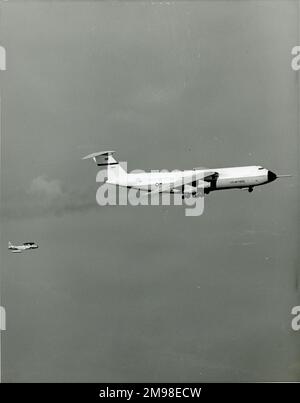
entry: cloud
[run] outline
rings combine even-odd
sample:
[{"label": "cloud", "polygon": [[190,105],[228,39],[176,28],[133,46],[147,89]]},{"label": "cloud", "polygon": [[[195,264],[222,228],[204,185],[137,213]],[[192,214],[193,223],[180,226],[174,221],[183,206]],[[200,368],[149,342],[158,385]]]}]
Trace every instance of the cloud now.
[{"label": "cloud", "polygon": [[36,217],[48,215],[60,215],[75,212],[81,212],[89,210],[98,206],[96,202],[95,191],[92,186],[73,189],[67,186],[60,179],[51,179],[43,175],[35,178],[30,182],[26,190],[19,189],[10,199],[2,204],[2,216],[9,218],[19,218]]},{"label": "cloud", "polygon": [[87,210],[97,206],[95,198],[95,192],[92,188],[72,189],[64,185],[62,181],[57,179],[50,179],[45,176],[40,176],[33,179],[29,187],[29,195],[37,213],[39,212],[43,214],[48,213],[59,215],[64,213]]},{"label": "cloud", "polygon": [[48,178],[44,176],[40,176],[32,180],[29,190],[29,193],[35,196],[43,198],[46,200],[51,201],[55,201],[55,199],[60,199],[58,198],[64,197],[64,193],[62,189],[62,182],[56,179],[46,179]]}]

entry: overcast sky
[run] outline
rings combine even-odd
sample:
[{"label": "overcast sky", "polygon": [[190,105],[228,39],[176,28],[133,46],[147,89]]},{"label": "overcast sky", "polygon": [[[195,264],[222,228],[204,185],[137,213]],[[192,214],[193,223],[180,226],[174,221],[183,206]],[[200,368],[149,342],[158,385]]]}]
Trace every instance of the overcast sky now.
[{"label": "overcast sky", "polygon": [[[178,1],[161,4],[148,2],[1,2],[1,42],[7,49],[7,72],[1,72],[2,121],[2,162],[1,298],[7,312],[7,330],[2,338],[3,381],[255,381],[300,380],[299,335],[291,330],[291,307],[299,304],[298,198],[296,185],[298,180],[297,84],[299,77],[290,67],[291,49],[298,41],[297,1]],[[100,207],[95,203],[97,166],[80,158],[89,153],[107,149],[117,150],[118,159],[128,162],[129,169],[186,169],[198,166],[216,167],[246,165],[262,165],[278,173],[292,173],[294,178],[278,181],[257,189],[251,194],[242,191],[216,192],[206,197],[204,216],[192,218],[185,216],[182,207]],[[36,241],[41,248],[31,253],[12,254],[7,251],[7,240],[18,242]]]}]

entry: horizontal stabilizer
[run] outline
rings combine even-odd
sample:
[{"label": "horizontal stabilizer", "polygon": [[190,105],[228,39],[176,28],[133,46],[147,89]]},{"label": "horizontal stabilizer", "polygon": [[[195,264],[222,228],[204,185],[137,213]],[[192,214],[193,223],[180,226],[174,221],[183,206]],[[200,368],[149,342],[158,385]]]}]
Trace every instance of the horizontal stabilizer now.
[{"label": "horizontal stabilizer", "polygon": [[107,166],[112,165],[116,165],[119,163],[111,156],[116,152],[114,151],[101,151],[103,152],[93,153],[88,155],[82,158],[83,160],[88,159],[93,159],[95,163],[99,166]]},{"label": "horizontal stabilizer", "polygon": [[103,151],[101,152],[93,153],[86,156],[82,158],[83,160],[97,157],[98,156],[107,155],[105,156],[111,155],[115,153],[115,151]]}]

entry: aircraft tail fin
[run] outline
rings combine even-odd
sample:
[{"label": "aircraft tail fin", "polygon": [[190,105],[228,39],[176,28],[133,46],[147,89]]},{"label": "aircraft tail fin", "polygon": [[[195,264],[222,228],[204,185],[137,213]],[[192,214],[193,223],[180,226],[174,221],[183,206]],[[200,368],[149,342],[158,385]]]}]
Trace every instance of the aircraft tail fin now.
[{"label": "aircraft tail fin", "polygon": [[96,164],[100,167],[104,169],[107,169],[107,176],[109,181],[113,181],[117,180],[117,178],[126,176],[127,172],[121,167],[118,161],[117,162],[113,156],[114,152],[116,151],[102,151],[104,152],[93,153],[86,156],[82,158],[83,160],[88,159],[93,159]]},{"label": "aircraft tail fin", "polygon": [[8,244],[8,248],[12,247],[13,245],[11,241],[9,241]]}]

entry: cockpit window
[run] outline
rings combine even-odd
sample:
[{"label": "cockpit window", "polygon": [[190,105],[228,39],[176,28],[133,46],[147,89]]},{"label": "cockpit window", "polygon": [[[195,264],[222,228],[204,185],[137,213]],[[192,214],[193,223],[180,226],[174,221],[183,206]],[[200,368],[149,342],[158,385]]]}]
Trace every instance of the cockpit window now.
[{"label": "cockpit window", "polygon": [[260,170],[265,169],[262,167],[257,168]]}]

